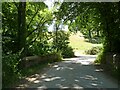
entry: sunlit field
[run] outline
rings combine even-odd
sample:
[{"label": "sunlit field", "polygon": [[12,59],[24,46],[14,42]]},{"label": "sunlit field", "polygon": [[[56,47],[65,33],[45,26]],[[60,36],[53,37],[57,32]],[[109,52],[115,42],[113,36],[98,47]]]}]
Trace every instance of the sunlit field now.
[{"label": "sunlit field", "polygon": [[91,48],[91,47],[96,46],[100,46],[103,44],[93,44],[89,42],[86,42],[83,36],[79,31],[77,34],[71,34],[70,38],[69,36],[70,43],[69,44],[74,50],[75,51],[79,52],[80,54],[84,54],[84,51]]}]

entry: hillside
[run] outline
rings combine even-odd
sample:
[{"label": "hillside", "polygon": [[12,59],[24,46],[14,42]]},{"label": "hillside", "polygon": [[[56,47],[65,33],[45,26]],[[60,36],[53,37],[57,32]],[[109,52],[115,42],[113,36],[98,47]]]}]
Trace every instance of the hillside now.
[{"label": "hillside", "polygon": [[84,38],[82,33],[79,32],[75,34],[71,34],[69,38],[70,42],[70,44],[69,45],[74,49],[75,53],[84,54],[84,51],[88,49],[89,49],[94,46],[98,46],[102,44],[93,44],[84,40],[86,39]]}]

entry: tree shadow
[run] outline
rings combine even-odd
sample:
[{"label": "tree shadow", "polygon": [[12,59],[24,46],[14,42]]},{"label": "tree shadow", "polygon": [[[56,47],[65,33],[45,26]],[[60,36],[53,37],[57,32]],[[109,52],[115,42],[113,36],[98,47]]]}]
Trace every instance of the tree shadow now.
[{"label": "tree shadow", "polygon": [[[38,73],[26,78],[25,80],[26,80],[25,84],[19,85],[19,87],[27,88],[31,88],[48,89],[52,88],[67,89],[78,89],[87,90],[88,88],[94,90],[92,89],[98,90],[102,90],[99,88],[116,88],[118,87],[115,81],[112,81],[112,79],[109,79],[108,75],[104,74],[103,72],[104,72],[102,68],[98,65],[93,65],[93,63],[91,63],[90,64],[89,59],[95,59],[95,57],[87,56],[89,57],[83,56],[76,58],[70,58],[63,61],[59,63],[59,62],[54,63],[51,68],[48,68],[44,73],[40,74]],[[83,62],[84,60],[84,64]],[[86,60],[86,64],[85,62]]]}]

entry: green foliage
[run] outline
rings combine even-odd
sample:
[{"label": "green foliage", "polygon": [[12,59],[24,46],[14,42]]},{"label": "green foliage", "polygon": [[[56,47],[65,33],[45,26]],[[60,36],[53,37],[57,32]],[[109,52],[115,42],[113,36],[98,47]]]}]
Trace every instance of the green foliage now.
[{"label": "green foliage", "polygon": [[57,62],[61,61],[62,59],[61,51],[55,52],[57,51],[53,51],[51,54],[45,55],[44,56],[46,60],[48,63]]},{"label": "green foliage", "polygon": [[3,7],[2,12],[2,30],[3,30],[2,34],[2,38],[3,52],[6,53],[12,51],[14,52],[17,47],[16,42],[17,42],[16,38],[17,39],[16,35],[17,37],[17,28],[18,30],[17,23],[18,23],[17,20],[17,10],[16,6],[12,3],[11,2],[7,3],[9,2],[5,2],[3,3],[2,4],[2,9]]},{"label": "green foliage", "polygon": [[[20,46],[23,47],[27,44],[28,47],[34,42],[38,39],[42,38],[43,34],[42,33],[46,31],[47,31],[46,28],[45,24],[47,24],[51,23],[52,17],[52,12],[48,10],[44,3],[42,2],[36,3],[30,2],[26,2],[26,8],[24,9],[25,15],[23,16],[21,16],[20,11],[24,11],[22,10],[18,10],[21,9],[20,4],[20,2],[16,3],[10,2],[6,2],[2,3],[2,5],[3,9],[2,10],[2,21],[3,25],[2,28],[3,32],[2,35],[3,43],[2,41],[3,47],[3,52],[5,53],[10,52],[15,53],[19,51],[19,48]],[[23,17],[25,17],[25,24],[24,26],[19,24],[24,24],[20,21],[23,21]],[[18,28],[22,26],[25,27],[25,30],[22,28]],[[22,45],[23,44],[25,45]]]},{"label": "green foliage", "polygon": [[[110,3],[80,3],[72,2],[68,3],[64,2],[61,7],[59,11],[61,18],[65,20],[65,22],[69,21],[69,29],[74,32],[75,31],[79,30],[91,41],[90,39],[96,37],[96,36],[102,38],[100,37],[105,37],[105,43],[108,52],[115,52],[119,53],[120,51],[120,46],[119,48],[120,40],[119,38],[120,34],[120,30],[117,29],[120,27],[120,18],[119,14],[120,10],[119,11],[120,3],[114,3],[116,2]],[[63,12],[64,10],[64,14]]]},{"label": "green foliage", "polygon": [[[32,65],[34,66],[27,68],[29,69],[24,68],[21,70],[17,69],[19,68],[18,66],[20,61],[19,54],[11,54],[7,55],[3,54],[2,67],[3,65],[2,72],[2,81],[3,81],[2,83],[3,87],[9,87],[15,84],[21,77],[29,75],[34,73],[38,71],[39,71],[39,69],[44,67],[45,66],[47,65],[45,64],[61,61],[62,59],[61,52],[56,52],[54,51],[49,54],[40,55],[40,57],[42,57],[44,61],[40,63],[36,66],[37,65]],[[40,66],[42,67],[38,67],[38,65]]]},{"label": "green foliage", "polygon": [[[120,33],[120,29],[119,31],[120,23],[120,12],[119,7],[120,9],[120,3],[86,3],[68,2],[64,2],[59,9],[53,10],[55,11],[49,10],[47,9],[45,4],[42,2],[37,3],[33,2],[28,2],[24,3],[25,8],[21,7],[23,5],[19,3],[21,2],[3,2],[2,5],[2,28],[3,32],[2,34],[3,56],[3,86],[6,86],[20,76],[17,66],[19,62],[19,58],[20,54],[13,54],[20,51],[18,47],[25,48],[27,55],[45,55],[47,60],[52,62],[57,60],[59,61],[61,57],[60,52],[61,52],[62,56],[65,57],[69,57],[73,55],[73,53],[72,48],[68,46],[69,42],[69,34],[63,31],[56,30],[56,32],[52,32],[55,34],[51,36],[47,32],[47,25],[51,24],[54,19],[56,18],[56,24],[60,24],[60,20],[62,20],[64,24],[68,24],[69,25],[69,29],[73,32],[80,31],[88,38],[91,43],[94,38],[96,43],[96,41],[102,41],[97,39],[98,38],[104,37],[105,38],[104,43],[104,47],[103,51],[98,57],[98,62],[103,63],[105,63],[105,52],[120,53],[120,37],[119,39]],[[91,54],[97,54],[101,49],[102,48],[94,47],[89,50],[85,52]],[[50,53],[53,56],[57,56],[59,59],[53,57],[49,58]],[[48,40],[53,39],[53,43]],[[8,55],[9,51],[11,54]],[[57,6],[56,4],[56,8],[58,8]],[[56,52],[60,51],[59,53]],[[56,11],[55,13],[53,12]]]},{"label": "green foliage", "polygon": [[[101,41],[101,39],[95,39],[97,38],[101,38],[102,36],[102,26],[100,14],[97,8],[95,6],[94,8],[94,3],[68,3],[64,2],[61,7],[59,11],[59,12],[63,20],[65,16],[66,17],[64,22],[66,22],[69,26],[69,30],[73,32],[75,32],[80,31],[88,40],[89,38],[89,42],[96,43],[100,43]],[[61,12],[64,11],[64,13]],[[92,6],[93,4],[93,8]],[[97,3],[96,4],[97,6]],[[74,8],[76,9],[73,9]]]},{"label": "green foliage", "polygon": [[104,50],[103,48],[99,53],[95,61],[95,63],[101,64],[105,64],[106,63],[105,59],[105,55]]},{"label": "green foliage", "polygon": [[100,46],[95,46],[97,47],[93,47],[88,50],[85,51],[86,54],[95,55],[99,53],[102,49],[102,47]]},{"label": "green foliage", "polygon": [[117,19],[120,19],[119,14],[119,3],[110,3],[106,4],[108,3],[104,3],[99,5],[102,7],[99,7],[101,13],[101,17],[103,25],[103,34],[105,38],[104,43],[105,50],[108,52],[115,52],[120,53],[120,47],[119,49],[120,40],[119,38],[120,34],[120,30],[118,30],[118,27],[120,27],[120,20]]},{"label": "green foliage", "polygon": [[64,58],[74,57],[74,53],[72,48],[69,46],[67,48],[62,51],[62,54]]},{"label": "green foliage", "polygon": [[16,79],[18,79],[20,77],[20,73],[18,69],[18,65],[20,60],[19,59],[19,54],[11,54],[7,55],[3,54],[2,59],[2,80],[3,82],[2,83],[3,87],[7,87],[7,86],[12,84],[15,83]]},{"label": "green foliage", "polygon": [[63,57],[72,57],[73,55],[73,49],[68,45],[69,43],[69,35],[71,35],[67,32],[60,30],[62,31],[58,31],[54,34],[58,33],[57,34],[57,36],[55,35],[55,37],[53,39],[53,47],[57,49],[57,51],[61,51]]},{"label": "green foliage", "polygon": [[[50,54],[51,53],[53,49],[52,50],[51,45],[48,44],[46,40],[44,43],[38,42],[37,42],[29,47],[27,54],[27,56],[38,55],[43,55]],[[46,42],[46,43],[45,44],[45,42]]]},{"label": "green foliage", "polygon": [[[52,47],[51,42],[48,40],[52,38],[50,34],[48,34],[47,27],[47,25],[51,24],[51,22],[53,19],[53,12],[46,7],[45,3],[41,2],[37,3],[29,2],[25,2],[24,4],[25,6],[23,11],[23,8],[21,6],[22,2],[5,2],[1,4],[3,8],[2,11],[2,21],[3,25],[2,30],[3,30],[2,37],[3,43],[2,41],[3,49],[3,86],[7,86],[11,83],[12,84],[20,75],[21,74],[19,70],[18,69],[19,60],[26,56],[37,55],[47,55],[49,56],[54,51],[55,51]],[[54,59],[51,58],[51,61],[57,61],[61,60],[61,59],[60,55],[56,53],[56,54],[52,55]],[[14,54],[20,51],[19,47],[20,47],[23,49],[24,46],[25,55],[24,56],[20,54]],[[54,58],[54,55],[57,57],[58,58]],[[46,60],[46,62],[49,62],[49,60]],[[24,23],[22,22],[23,20],[24,22]],[[50,58],[45,58],[48,59]],[[22,27],[23,25],[23,29]]]},{"label": "green foliage", "polygon": [[54,32],[55,36],[54,34],[53,43],[54,47],[55,47],[59,50],[61,50],[62,48],[62,50],[66,48],[68,46],[69,42],[69,34],[66,32],[61,30],[61,31]]}]

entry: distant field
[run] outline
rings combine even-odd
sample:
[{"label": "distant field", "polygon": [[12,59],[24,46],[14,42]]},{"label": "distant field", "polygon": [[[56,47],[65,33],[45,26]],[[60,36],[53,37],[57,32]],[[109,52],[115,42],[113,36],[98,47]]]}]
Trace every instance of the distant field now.
[{"label": "distant field", "polygon": [[[80,32],[76,34],[71,34],[70,38],[69,36],[70,44],[69,44],[74,50],[75,51],[76,51],[82,54],[83,54],[84,51],[94,46],[101,46],[103,44],[94,44],[87,42],[86,43],[84,37],[82,37],[82,34]],[[81,36],[81,37],[80,38],[80,36]]]}]

